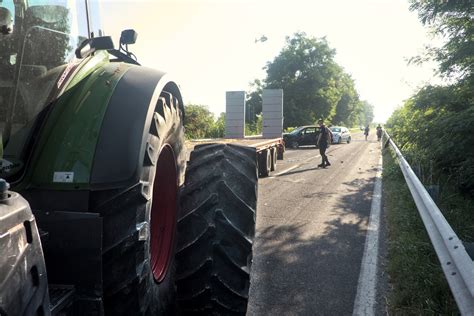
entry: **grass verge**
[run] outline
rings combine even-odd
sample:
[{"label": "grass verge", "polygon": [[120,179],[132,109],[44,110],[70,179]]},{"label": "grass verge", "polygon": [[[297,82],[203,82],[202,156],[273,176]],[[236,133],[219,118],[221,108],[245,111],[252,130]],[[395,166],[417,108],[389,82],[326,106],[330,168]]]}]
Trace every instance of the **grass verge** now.
[{"label": "grass verge", "polygon": [[[387,267],[389,287],[387,310],[390,315],[458,315],[459,311],[453,298],[437,257],[425,229],[399,167],[391,150],[386,149],[383,155],[383,197],[387,228]],[[465,241],[472,241],[474,222],[473,202],[444,187],[437,203],[448,221],[460,238]]]}]

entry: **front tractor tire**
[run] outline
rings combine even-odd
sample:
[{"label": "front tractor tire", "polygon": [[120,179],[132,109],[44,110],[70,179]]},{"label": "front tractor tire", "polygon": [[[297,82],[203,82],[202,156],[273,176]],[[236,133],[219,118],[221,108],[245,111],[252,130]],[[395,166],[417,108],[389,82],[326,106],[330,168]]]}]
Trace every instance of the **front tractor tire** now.
[{"label": "front tractor tire", "polygon": [[254,148],[225,144],[209,144],[196,147],[192,153],[186,172],[185,183],[181,197],[181,211],[178,222],[177,278],[178,310],[180,314],[219,315],[244,315],[247,307],[250,278],[250,268],[252,260],[252,247],[255,231],[257,196],[257,154]]},{"label": "front tractor tire", "polygon": [[185,163],[183,119],[178,100],[171,94],[164,91],[159,97],[146,139],[145,153],[142,163],[140,182],[133,187],[126,190],[101,206],[99,211],[104,218],[104,241],[103,272],[104,310],[106,315],[168,315],[174,313],[176,296],[175,277],[176,223],[177,219],[179,182],[184,176]]}]

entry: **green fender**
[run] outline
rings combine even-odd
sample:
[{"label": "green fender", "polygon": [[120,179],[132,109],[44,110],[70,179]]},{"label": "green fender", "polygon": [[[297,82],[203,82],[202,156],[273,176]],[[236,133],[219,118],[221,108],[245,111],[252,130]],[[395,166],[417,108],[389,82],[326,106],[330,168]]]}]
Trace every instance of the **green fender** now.
[{"label": "green fender", "polygon": [[162,90],[167,90],[177,97],[183,111],[183,103],[178,86],[164,73],[144,67],[118,62],[109,62],[105,54],[89,61],[71,78],[65,91],[54,103],[40,131],[24,176],[15,189],[19,191],[30,190],[98,190],[122,188],[137,183],[146,144],[143,137],[149,128],[157,100]]},{"label": "green fender", "polygon": [[119,80],[131,66],[124,63],[109,63],[107,54],[99,54],[85,62],[69,81],[65,90],[53,104],[42,126],[27,167],[25,175],[20,183],[14,186],[16,190],[35,188],[62,189],[81,189],[89,187],[90,174],[98,136],[109,100]]}]

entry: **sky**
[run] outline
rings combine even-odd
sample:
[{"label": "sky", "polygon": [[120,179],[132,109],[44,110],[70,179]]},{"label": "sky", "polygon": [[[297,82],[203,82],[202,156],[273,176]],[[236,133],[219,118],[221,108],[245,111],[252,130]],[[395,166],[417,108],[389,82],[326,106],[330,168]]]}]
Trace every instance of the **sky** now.
[{"label": "sky", "polygon": [[[354,80],[361,99],[366,100],[374,106],[375,122],[384,122],[395,108],[399,106],[425,83],[440,83],[434,72],[436,66],[431,63],[420,66],[406,64],[409,58],[421,54],[425,45],[435,42],[429,34],[429,30],[420,23],[415,12],[409,12],[408,0],[293,0],[289,1],[275,0],[145,0],[138,1],[124,0],[104,0],[102,4],[103,27],[107,35],[111,35],[117,45],[121,30],[131,28],[138,32],[137,43],[129,47],[142,65],[168,72],[180,85],[185,103],[207,105],[211,111],[217,114],[225,111],[225,91],[249,90],[249,83],[256,79],[264,79],[266,74],[263,68],[278,55],[285,43],[285,38],[299,31],[318,38],[326,37],[330,46],[336,50],[336,60]],[[264,42],[256,42],[263,34],[269,39]]]}]

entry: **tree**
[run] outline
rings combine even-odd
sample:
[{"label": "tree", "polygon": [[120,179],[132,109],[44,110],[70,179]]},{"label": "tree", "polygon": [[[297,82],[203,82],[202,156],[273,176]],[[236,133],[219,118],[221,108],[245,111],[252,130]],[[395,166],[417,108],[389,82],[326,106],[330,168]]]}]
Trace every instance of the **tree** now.
[{"label": "tree", "polygon": [[353,126],[358,123],[357,120],[357,115],[363,111],[361,104],[359,100],[359,96],[355,88],[354,83],[351,77],[347,74],[342,74],[339,80],[339,88],[342,93],[342,95],[336,105],[335,111],[335,115],[332,121],[334,124],[341,125]]},{"label": "tree", "polygon": [[[440,66],[440,72],[445,75],[460,78],[466,78],[471,77],[474,63],[474,20],[472,17],[474,13],[474,7],[471,0],[451,0],[447,1],[433,0],[410,0],[410,9],[413,11],[418,11],[418,15],[422,23],[431,27],[434,33],[441,36],[447,40],[441,48],[429,48],[427,57],[438,61]],[[422,61],[422,57],[416,57],[414,61]]]},{"label": "tree", "polygon": [[213,138],[223,138],[225,134],[225,111],[224,113],[223,111],[214,123],[211,130],[210,137]]},{"label": "tree", "polygon": [[257,114],[259,115],[256,115],[256,121],[252,123],[245,122],[245,135],[248,136],[256,135],[260,135],[262,134],[263,126],[263,118],[261,114]]},{"label": "tree", "polygon": [[205,138],[210,137],[211,133],[214,123],[214,117],[207,107],[203,105],[194,105],[190,104],[185,106],[185,114],[186,112],[184,123],[185,131],[185,135],[187,138],[194,139]]},{"label": "tree", "polygon": [[472,131],[472,123],[474,119],[474,96],[472,71],[474,66],[474,23],[472,17],[474,13],[474,7],[471,0],[451,0],[447,1],[429,0],[410,0],[412,10],[417,12],[422,23],[432,28],[435,34],[441,35],[445,40],[443,46],[439,48],[430,47],[425,57],[414,57],[412,61],[421,62],[425,59],[433,59],[439,63],[439,70],[442,75],[451,79],[451,84],[442,86],[426,86],[422,88],[405,103],[403,107],[395,111],[387,123],[393,137],[400,145],[402,150],[421,166],[435,170],[431,176],[439,181],[452,183],[462,192],[474,196],[474,150],[474,135]]},{"label": "tree", "polygon": [[278,88],[284,90],[284,127],[315,123],[318,118],[331,119],[336,113],[336,106],[342,95],[338,85],[343,73],[342,68],[336,64],[334,60],[335,50],[330,48],[325,38],[318,39],[313,37],[307,37],[305,33],[300,32],[286,38],[286,45],[275,59],[267,64],[266,88]]},{"label": "tree", "polygon": [[448,179],[457,186],[460,191],[474,196],[474,151],[470,149],[474,147],[474,138],[472,132],[472,123],[474,119],[474,108],[471,101],[471,106],[460,106],[464,102],[459,97],[459,91],[450,86],[446,87],[437,87],[429,86],[423,88],[406,102],[403,107],[394,112],[387,122],[386,127],[390,129],[391,136],[396,140],[404,154],[423,169],[432,169],[430,177],[443,180]]},{"label": "tree", "polygon": [[262,112],[262,99],[263,83],[260,79],[255,79],[250,85],[250,91],[247,92],[246,103],[246,123],[255,123],[257,120],[257,115],[260,115]]},{"label": "tree", "polygon": [[366,101],[361,101],[360,103],[362,111],[361,110],[360,117],[360,123],[365,126],[371,124],[373,120],[374,116],[373,110],[374,110],[373,106],[369,103]]}]

